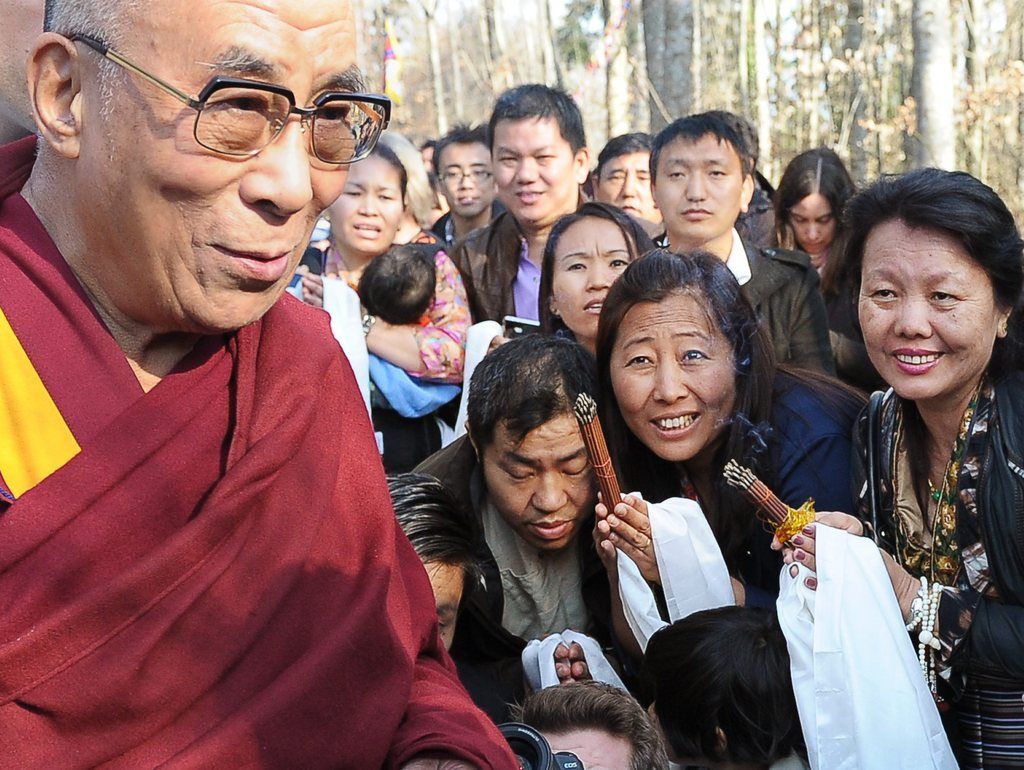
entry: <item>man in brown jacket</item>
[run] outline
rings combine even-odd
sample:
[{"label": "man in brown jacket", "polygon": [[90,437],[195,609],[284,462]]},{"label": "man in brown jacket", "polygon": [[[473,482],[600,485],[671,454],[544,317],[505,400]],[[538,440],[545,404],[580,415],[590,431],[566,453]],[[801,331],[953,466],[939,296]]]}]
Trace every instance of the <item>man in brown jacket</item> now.
[{"label": "man in brown jacket", "polygon": [[535,320],[539,318],[537,301],[543,253],[551,227],[561,216],[574,212],[581,202],[580,189],[589,171],[589,155],[580,110],[567,93],[539,84],[528,84],[511,89],[499,96],[490,119],[489,134],[498,200],[508,209],[486,227],[476,230],[455,246],[451,257],[462,273],[474,321],[501,320],[508,315]]}]

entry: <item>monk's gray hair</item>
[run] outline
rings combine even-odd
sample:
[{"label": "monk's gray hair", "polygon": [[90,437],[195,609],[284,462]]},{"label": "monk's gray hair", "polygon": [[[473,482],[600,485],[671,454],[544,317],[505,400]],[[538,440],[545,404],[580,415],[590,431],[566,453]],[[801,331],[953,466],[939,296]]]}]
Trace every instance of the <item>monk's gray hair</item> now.
[{"label": "monk's gray hair", "polygon": [[[84,34],[116,47],[142,0],[45,0],[44,30],[64,35]],[[99,88],[101,101],[100,112],[104,119],[108,117],[117,86],[123,83],[128,76],[120,67],[104,58],[98,56]]]}]

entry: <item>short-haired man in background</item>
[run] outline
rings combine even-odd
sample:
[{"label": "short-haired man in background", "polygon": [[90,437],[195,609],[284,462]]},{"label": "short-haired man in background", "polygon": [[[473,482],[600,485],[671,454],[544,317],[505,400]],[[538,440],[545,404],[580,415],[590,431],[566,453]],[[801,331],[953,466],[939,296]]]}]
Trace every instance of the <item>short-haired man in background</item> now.
[{"label": "short-haired man in background", "polygon": [[775,227],[775,218],[773,198],[775,191],[768,179],[761,173],[757,166],[759,158],[759,140],[756,128],[752,122],[743,116],[723,110],[714,110],[706,114],[718,117],[731,126],[742,140],[742,150],[745,154],[744,161],[752,170],[754,190],[746,211],[742,212],[737,220],[735,227],[738,234],[745,244],[758,248],[773,248],[778,245]]},{"label": "short-haired man in background", "polygon": [[652,190],[666,226],[665,245],[678,253],[702,248],[726,263],[771,334],[778,362],[830,373],[835,371],[828,330],[826,312],[817,274],[805,253],[778,249],[758,249],[744,243],[734,229],[738,216],[747,208],[754,190],[753,170],[741,136],[717,114],[705,113],[678,119],[662,130],[654,139],[651,158]]},{"label": "short-haired man in background", "polygon": [[639,220],[653,237],[663,231],[661,215],[654,201],[651,190],[650,159],[652,140],[649,134],[637,132],[621,135],[609,140],[598,156],[598,163],[593,175],[594,183],[594,196],[596,200],[617,206]]},{"label": "short-haired man in background", "polygon": [[608,584],[591,537],[596,490],[585,448],[572,408],[579,393],[595,393],[596,377],[594,359],[580,346],[568,340],[535,334],[512,340],[486,356],[473,374],[468,407],[468,434],[426,460],[416,470],[438,477],[477,517],[483,533],[478,554],[486,586],[468,599],[451,648],[466,686],[477,701],[498,721],[504,721],[504,709],[523,695],[523,672],[520,656],[528,640],[571,629],[608,641],[610,601]]},{"label": "short-haired man in background", "polygon": [[347,165],[370,153],[391,112],[387,98],[362,93],[351,6],[337,0],[235,0],[48,0],[45,29],[30,53],[28,84],[39,136],[0,146],[0,434],[0,514],[3,520],[0,736],[3,764],[14,767],[99,766],[433,768],[512,768],[513,759],[485,718],[470,702],[440,642],[429,582],[392,512],[372,431],[349,365],[329,333],[326,317],[283,294],[320,213],[344,188]]},{"label": "short-haired man in background", "polygon": [[432,229],[450,251],[456,241],[465,237],[471,232],[490,223],[500,207],[495,201],[497,190],[495,185],[486,125],[480,125],[475,127],[457,126],[436,142],[434,153],[436,172],[450,210],[436,221]]},{"label": "short-haired man in background", "polygon": [[586,770],[668,770],[668,758],[659,730],[640,704],[629,693],[604,683],[591,681],[570,683],[546,688],[529,696],[515,714],[517,720],[538,730],[548,741],[553,751],[566,751],[576,755]]},{"label": "short-haired man in background", "polygon": [[475,232],[456,245],[451,257],[463,275],[474,321],[501,320],[508,314],[537,321],[540,268],[549,230],[561,216],[575,211],[581,203],[580,186],[588,179],[589,159],[582,117],[577,105],[567,93],[538,83],[511,88],[498,97],[489,122],[489,136],[498,198],[507,210],[484,229]]}]

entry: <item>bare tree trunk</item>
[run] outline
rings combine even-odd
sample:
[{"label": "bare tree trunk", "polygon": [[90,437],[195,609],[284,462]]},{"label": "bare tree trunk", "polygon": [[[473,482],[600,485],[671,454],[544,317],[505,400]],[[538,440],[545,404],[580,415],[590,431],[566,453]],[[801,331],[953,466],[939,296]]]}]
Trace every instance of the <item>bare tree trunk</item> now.
[{"label": "bare tree trunk", "polygon": [[949,0],[914,0],[912,25],[914,56],[911,87],[916,106],[917,124],[916,163],[920,166],[936,166],[947,169],[953,169],[956,163],[953,89],[952,44],[950,26],[951,17]]},{"label": "bare tree trunk", "polygon": [[438,137],[448,132],[448,118],[445,103],[445,94],[442,74],[437,30],[436,11],[437,5],[436,0],[429,2],[423,2],[422,6],[425,16],[431,79]]},{"label": "bare tree trunk", "polygon": [[969,103],[973,108],[969,117],[969,127],[968,144],[970,152],[969,170],[983,180],[988,174],[985,140],[985,129],[989,124],[989,112],[985,95],[988,52],[986,44],[983,40],[982,30],[988,17],[987,0],[967,0],[965,8],[967,31],[967,42],[966,61],[968,81],[971,88],[971,97]]},{"label": "bare tree trunk", "polygon": [[702,42],[703,34],[702,11],[702,0],[690,0],[691,6],[691,24],[692,22],[690,65],[691,71],[692,103],[689,111],[700,112],[703,108],[703,49]]},{"label": "bare tree trunk", "polygon": [[[630,67],[625,42],[625,25],[617,32],[606,69],[606,82],[607,136],[611,138],[630,131],[630,85],[629,81]],[[623,13],[623,0],[603,0],[604,16],[606,28]]]},{"label": "bare tree trunk", "polygon": [[851,174],[858,185],[864,184],[868,180],[866,141],[867,137],[866,118],[865,56],[862,50],[864,6],[863,0],[847,0],[847,16],[844,37],[845,58],[850,68],[849,73],[849,126],[847,130]]},{"label": "bare tree trunk", "polygon": [[768,33],[765,6],[766,0],[752,0],[753,19],[754,79],[756,91],[756,116],[759,144],[759,164],[764,174],[773,166],[775,155],[772,143],[772,125],[769,92],[769,84],[772,77],[767,45]]},{"label": "bare tree trunk", "polygon": [[446,28],[449,58],[451,69],[451,80],[453,95],[455,122],[462,122],[465,118],[464,89],[462,67],[458,56],[460,49],[456,39],[455,28],[458,22],[453,16],[453,12],[449,4]]},{"label": "bare tree trunk", "polygon": [[667,96],[664,90],[665,80],[665,33],[667,17],[667,0],[644,0],[642,9],[645,47],[646,72],[651,94],[649,99],[650,105],[650,131],[656,131],[665,126],[667,121],[661,109]]},{"label": "bare tree trunk", "polygon": [[[660,26],[645,23],[648,46],[649,76],[655,89],[673,119],[691,113],[695,106],[694,69],[695,14],[700,0],[656,0],[658,4],[663,6],[665,11],[660,20]],[[659,53],[652,57],[651,52],[653,47],[659,47]],[[658,64],[657,69],[650,66],[652,61]],[[655,1],[647,5],[654,6]]]},{"label": "bare tree trunk", "polygon": [[553,38],[554,32],[550,13],[549,0],[536,0],[538,7],[538,18],[540,27],[538,31],[541,44],[541,54],[543,66],[543,76],[545,84],[560,85],[560,80],[557,60]]},{"label": "bare tree trunk", "polygon": [[741,112],[747,117],[751,114],[750,72],[751,68],[751,57],[749,27],[752,15],[750,6],[757,0],[743,0],[739,5],[739,29],[738,33],[739,59],[739,83],[740,105]]}]

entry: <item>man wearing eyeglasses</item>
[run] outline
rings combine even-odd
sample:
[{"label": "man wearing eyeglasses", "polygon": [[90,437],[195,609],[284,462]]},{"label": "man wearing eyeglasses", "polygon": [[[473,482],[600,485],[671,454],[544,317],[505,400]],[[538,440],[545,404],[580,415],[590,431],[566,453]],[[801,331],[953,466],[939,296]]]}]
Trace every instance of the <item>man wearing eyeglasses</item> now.
[{"label": "man wearing eyeglasses", "polygon": [[497,214],[505,209],[494,201],[498,190],[495,186],[486,124],[471,128],[460,124],[435,143],[434,160],[443,193],[449,205],[449,211],[434,224],[432,231],[443,240],[448,250],[460,239],[477,229],[488,225]]},{"label": "man wearing eyeglasses", "polygon": [[13,767],[174,766],[188,767],[515,768],[493,727],[469,702],[440,643],[429,582],[392,513],[373,435],[350,370],[321,314],[282,294],[320,212],[342,191],[347,165],[369,154],[390,116],[388,99],[361,91],[350,8],[338,0],[149,0],[47,0],[46,30],[29,54],[28,89],[39,135],[0,147],[0,659],[0,765]]}]

